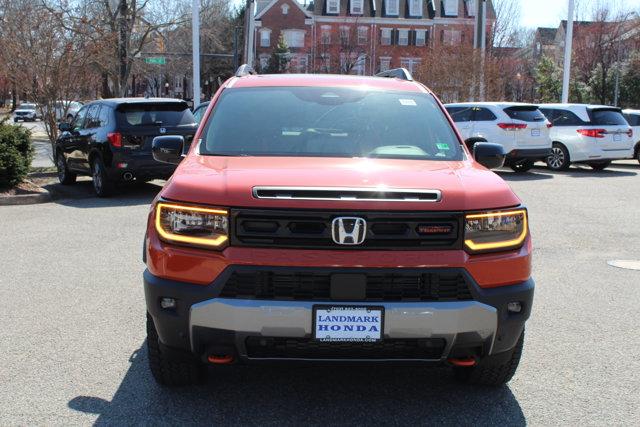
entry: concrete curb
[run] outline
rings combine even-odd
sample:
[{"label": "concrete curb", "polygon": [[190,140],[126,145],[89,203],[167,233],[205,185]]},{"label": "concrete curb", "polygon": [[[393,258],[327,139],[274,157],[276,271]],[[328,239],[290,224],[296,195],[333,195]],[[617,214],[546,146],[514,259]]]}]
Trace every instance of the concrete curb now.
[{"label": "concrete curb", "polygon": [[41,187],[41,192],[34,194],[28,194],[5,196],[0,196],[0,206],[23,205],[27,205],[45,203],[52,201],[52,197],[49,191]]}]

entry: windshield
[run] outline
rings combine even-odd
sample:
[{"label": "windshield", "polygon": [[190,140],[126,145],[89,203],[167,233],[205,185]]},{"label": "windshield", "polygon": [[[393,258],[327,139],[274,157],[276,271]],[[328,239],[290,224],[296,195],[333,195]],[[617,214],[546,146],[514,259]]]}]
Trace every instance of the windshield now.
[{"label": "windshield", "polygon": [[149,103],[147,104],[137,103],[135,104],[123,105],[117,108],[117,114],[118,120],[121,125],[138,127],[139,126],[161,126],[168,127],[193,125],[195,120],[186,103]]},{"label": "windshield", "polygon": [[26,103],[19,105],[19,109],[28,110],[35,110],[36,106],[35,104]]},{"label": "windshield", "polygon": [[349,88],[303,87],[231,88],[223,92],[202,133],[203,139],[200,149],[200,154],[235,156],[358,157],[397,158],[443,160],[462,160],[462,150],[452,127],[432,95],[420,93],[388,92]]}]

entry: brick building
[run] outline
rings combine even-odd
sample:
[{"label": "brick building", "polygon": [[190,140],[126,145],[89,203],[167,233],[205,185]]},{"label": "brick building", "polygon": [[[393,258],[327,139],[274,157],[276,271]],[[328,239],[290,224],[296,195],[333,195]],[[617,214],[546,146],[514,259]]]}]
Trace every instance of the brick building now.
[{"label": "brick building", "polygon": [[[413,72],[420,65],[428,47],[473,45],[476,0],[320,0],[304,5],[295,0],[258,0],[255,18],[255,63],[263,70],[267,68],[271,56],[280,36],[284,38],[290,50],[290,72],[310,72],[343,73],[368,75],[391,68],[404,67]],[[492,4],[489,0],[487,12],[489,26],[496,16]]]}]

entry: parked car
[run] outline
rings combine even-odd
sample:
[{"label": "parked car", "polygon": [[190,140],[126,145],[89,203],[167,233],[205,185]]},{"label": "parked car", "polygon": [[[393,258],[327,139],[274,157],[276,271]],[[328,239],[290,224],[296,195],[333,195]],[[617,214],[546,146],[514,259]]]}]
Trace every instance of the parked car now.
[{"label": "parked car", "polygon": [[502,179],[486,168],[501,167],[505,151],[499,144],[475,143],[473,156],[463,144],[436,96],[402,69],[387,71],[380,77],[317,75],[253,76],[243,67],[213,97],[214,108],[197,132],[196,141],[182,161],[183,136],[159,136],[152,142],[155,159],[180,165],[154,201],[148,219],[144,246],[148,360],[152,375],[163,385],[189,384],[203,380],[203,362],[212,365],[259,362],[389,362],[452,366],[460,381],[499,386],[514,376],[523,347],[524,325],[531,312],[534,284],[530,277],[532,248],[526,208]]},{"label": "parked car", "polygon": [[634,145],[633,130],[629,125],[619,108],[608,106],[577,104],[545,104],[540,106],[541,110],[553,125],[551,132],[551,138],[553,142],[552,152],[547,159],[547,166],[553,170],[567,170],[572,163],[587,164],[595,170],[603,170],[609,166],[612,160],[633,158]]},{"label": "parked car", "polygon": [[[83,103],[76,101],[60,100],[55,102],[54,106],[55,110],[55,117],[56,121],[60,122],[65,121],[70,123],[82,107]],[[44,114],[48,111],[46,107],[44,107]]]},{"label": "parked car", "polygon": [[25,122],[28,121],[35,121],[41,118],[37,104],[33,103],[21,103],[18,107],[14,112],[13,120],[15,124],[16,123],[21,120]]},{"label": "parked car", "polygon": [[539,110],[536,105],[504,102],[495,103],[491,102],[473,102],[467,103],[446,104],[446,108],[455,122],[466,143],[471,149],[475,143],[488,141],[503,146],[507,154],[506,164],[517,172],[525,172],[531,169],[536,161],[546,159],[551,150],[551,141],[549,135],[550,124]]},{"label": "parked car", "polygon": [[623,115],[631,127],[633,131],[634,139],[636,142],[634,148],[634,157],[640,164],[640,110],[634,110],[628,109],[623,111]]},{"label": "parked car", "polygon": [[160,135],[179,135],[189,145],[198,126],[185,101],[163,98],[156,99],[134,98],[121,99],[106,99],[89,103],[81,108],[71,124],[63,123],[58,126],[62,132],[56,143],[55,156],[59,179],[62,184],[74,184],[78,174],[91,175],[96,194],[101,197],[109,195],[114,189],[118,182],[135,180],[144,181],[169,178],[176,167],[154,160],[151,150],[153,137]]},{"label": "parked car", "polygon": [[193,113],[197,123],[200,124],[206,112],[208,107],[211,103],[207,101],[202,103],[195,109]]}]

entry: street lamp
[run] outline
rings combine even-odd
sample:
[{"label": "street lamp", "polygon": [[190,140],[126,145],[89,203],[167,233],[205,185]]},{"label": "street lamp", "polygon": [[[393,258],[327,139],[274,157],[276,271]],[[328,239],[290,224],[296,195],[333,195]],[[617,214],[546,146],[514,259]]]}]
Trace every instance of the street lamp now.
[{"label": "street lamp", "polygon": [[167,96],[168,98],[169,93],[169,89],[170,85],[169,82],[166,82],[165,85],[165,96]]}]

